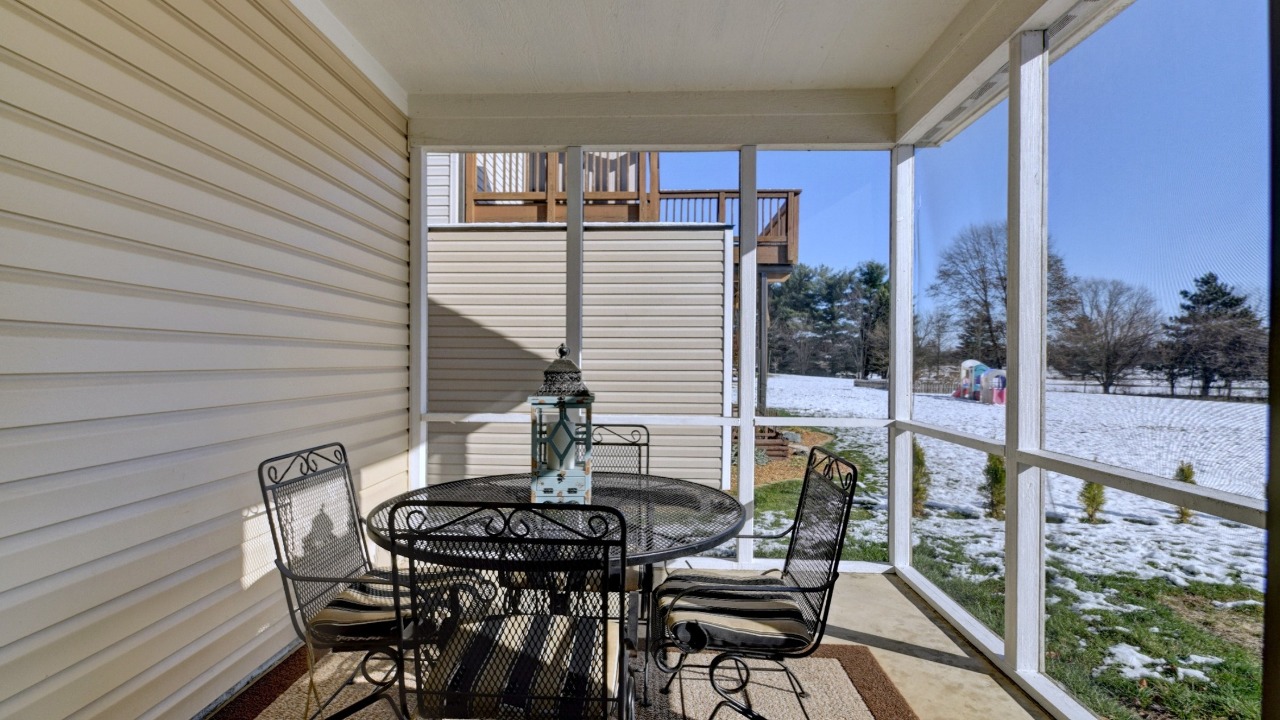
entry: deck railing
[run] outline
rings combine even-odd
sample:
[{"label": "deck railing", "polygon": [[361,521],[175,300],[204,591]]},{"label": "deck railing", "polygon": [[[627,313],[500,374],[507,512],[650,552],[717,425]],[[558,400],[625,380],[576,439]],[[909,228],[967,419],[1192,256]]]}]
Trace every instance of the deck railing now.
[{"label": "deck railing", "polygon": [[[585,218],[589,221],[694,223],[714,222],[736,226],[740,194],[735,190],[659,190],[659,152],[585,152],[584,157],[584,190]],[[557,222],[565,219],[564,153],[470,153],[465,156],[465,222]],[[757,192],[759,261],[763,265],[790,265],[798,258],[799,190],[762,190]]]}]

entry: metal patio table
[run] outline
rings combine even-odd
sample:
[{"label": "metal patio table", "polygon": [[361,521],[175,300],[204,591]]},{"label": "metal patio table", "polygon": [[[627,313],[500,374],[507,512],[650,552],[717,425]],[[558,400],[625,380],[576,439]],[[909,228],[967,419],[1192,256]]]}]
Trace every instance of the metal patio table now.
[{"label": "metal patio table", "polygon": [[[618,509],[627,521],[627,565],[650,565],[695,554],[717,546],[737,535],[747,519],[743,507],[736,499],[718,489],[683,480],[645,474],[601,471],[592,474],[592,503]],[[471,478],[435,485],[401,494],[380,504],[369,513],[366,529],[374,543],[386,549],[392,548],[388,525],[391,508],[398,502],[419,498],[437,501],[528,503],[530,494],[531,473],[521,473]]]}]

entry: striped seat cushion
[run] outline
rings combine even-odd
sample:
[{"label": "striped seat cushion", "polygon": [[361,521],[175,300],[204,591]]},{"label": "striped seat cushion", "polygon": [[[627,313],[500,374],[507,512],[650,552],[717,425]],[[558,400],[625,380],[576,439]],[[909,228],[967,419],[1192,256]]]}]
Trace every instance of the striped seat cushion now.
[{"label": "striped seat cushion", "polygon": [[[766,589],[784,585],[780,577],[750,572],[688,569],[674,571],[654,590],[657,606],[657,617],[681,646],[691,651],[706,649],[750,649],[772,651],[800,650],[810,643],[812,634],[805,622],[797,594],[781,592],[770,593]],[[757,592],[718,592],[710,590],[683,596],[677,602],[676,597],[683,590],[714,585],[728,585],[744,588],[759,587]]]},{"label": "striped seat cushion", "polygon": [[[389,572],[375,571],[358,577],[344,589],[312,618],[310,625],[313,641],[323,645],[339,645],[349,643],[363,643],[385,641],[392,643],[398,640],[402,623],[396,613],[394,592],[392,586],[383,582],[389,579]],[[406,601],[401,614],[407,619],[409,612]]]},{"label": "striped seat cushion", "polygon": [[441,647],[438,660],[429,663],[419,689],[419,714],[427,717],[472,718],[536,717],[541,718],[605,718],[611,707],[600,698],[617,698],[620,631],[618,623],[609,622],[607,632],[602,632],[600,619],[557,615],[497,615],[459,627]]}]

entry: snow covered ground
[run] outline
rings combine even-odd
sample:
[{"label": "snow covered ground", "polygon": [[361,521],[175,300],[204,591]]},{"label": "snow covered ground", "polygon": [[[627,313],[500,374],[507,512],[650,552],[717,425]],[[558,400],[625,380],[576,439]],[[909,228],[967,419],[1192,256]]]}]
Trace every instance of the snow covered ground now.
[{"label": "snow covered ground", "polygon": [[[1267,408],[1263,404],[1075,393],[1046,394],[1046,447],[1054,451],[1170,477],[1180,460],[1193,463],[1198,484],[1257,498],[1265,494],[1265,440]],[[1068,568],[1092,574],[1108,570],[1164,578],[1178,585],[1193,580],[1224,583],[1237,582],[1262,590],[1264,577],[1264,531],[1197,513],[1190,524],[1177,524],[1174,506],[1108,488],[1100,524],[1086,524],[1078,497],[1082,481],[1048,472],[1046,506],[1049,553]],[[923,436],[921,440],[933,478],[928,517],[915,522],[915,536],[947,537],[962,544],[970,557],[984,559],[991,568],[976,575],[964,567],[955,570],[974,579],[1003,573],[1004,523],[983,518],[984,502],[979,493],[986,456],[980,452]],[[882,418],[887,417],[887,392],[854,386],[851,380],[781,375],[769,376],[769,405],[797,415]],[[917,395],[913,414],[917,420],[993,439],[1003,439],[1004,408],[942,396]],[[883,430],[839,429],[839,441],[857,444],[878,467],[863,470],[872,477],[885,472],[886,436]],[[855,532],[868,539],[884,540],[883,518],[863,523]]]}]

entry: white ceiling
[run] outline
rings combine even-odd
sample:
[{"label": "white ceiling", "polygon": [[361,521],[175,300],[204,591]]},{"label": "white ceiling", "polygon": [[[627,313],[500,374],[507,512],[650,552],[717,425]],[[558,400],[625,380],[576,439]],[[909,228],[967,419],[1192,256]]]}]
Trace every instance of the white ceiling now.
[{"label": "white ceiling", "polygon": [[967,4],[960,0],[322,0],[332,13],[409,94],[476,94],[802,90],[897,87]]}]

